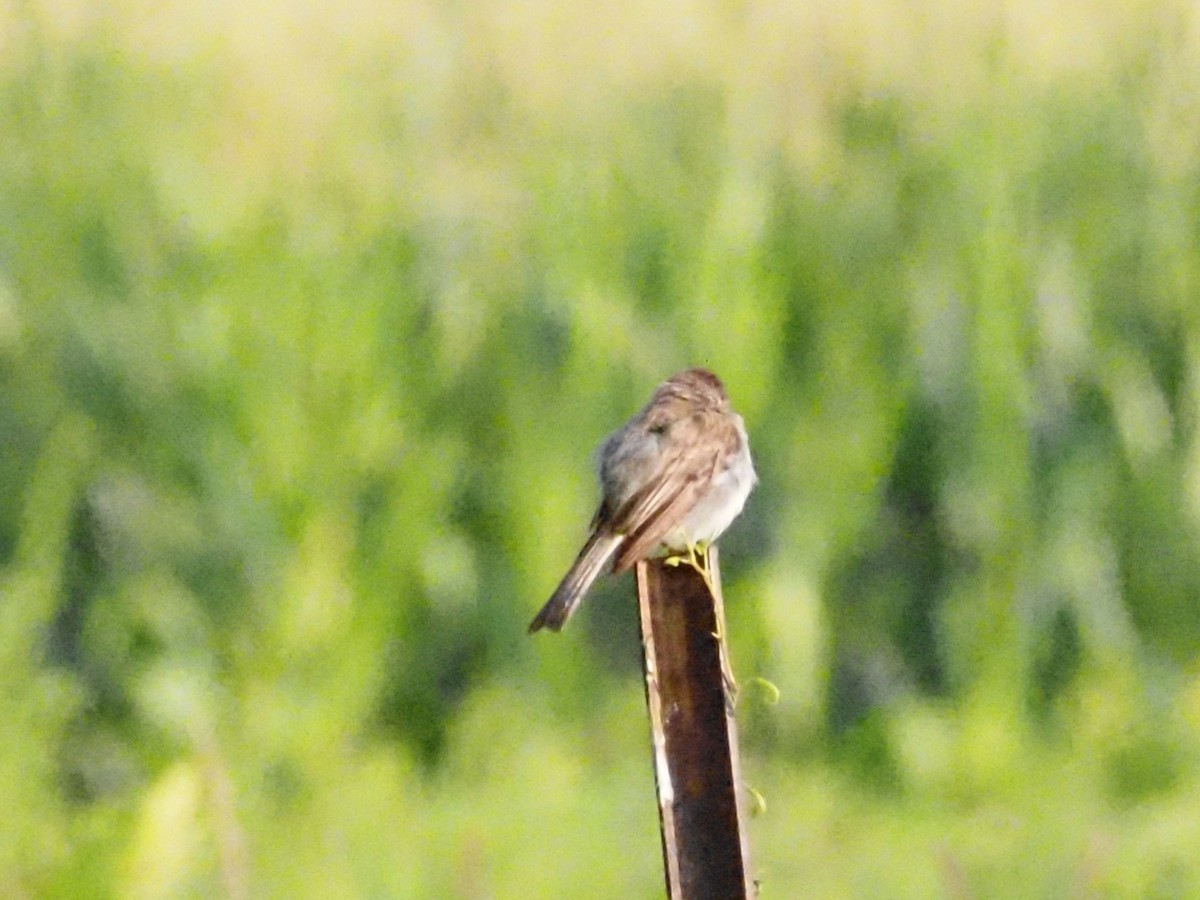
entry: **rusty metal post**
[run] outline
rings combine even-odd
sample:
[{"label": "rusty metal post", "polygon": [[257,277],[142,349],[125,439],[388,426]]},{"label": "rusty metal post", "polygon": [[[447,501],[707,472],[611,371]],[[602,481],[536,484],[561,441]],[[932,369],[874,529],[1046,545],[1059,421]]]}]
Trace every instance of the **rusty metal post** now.
[{"label": "rusty metal post", "polygon": [[737,736],[726,674],[730,671],[724,638],[725,626],[716,547],[709,549],[711,592],[702,575],[689,565],[667,566],[663,560],[641,561],[636,570],[645,665],[646,691],[651,720],[655,767],[668,897],[673,900],[727,900],[757,896],[750,870]]}]

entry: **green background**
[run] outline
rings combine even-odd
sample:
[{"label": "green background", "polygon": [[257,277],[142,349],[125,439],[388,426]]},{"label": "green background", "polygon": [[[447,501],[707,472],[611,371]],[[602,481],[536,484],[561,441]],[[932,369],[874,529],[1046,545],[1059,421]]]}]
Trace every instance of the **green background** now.
[{"label": "green background", "polygon": [[171,5],[9,0],[0,4],[0,881],[3,897],[656,897],[663,885],[631,580],[603,584],[561,636],[523,632],[575,554],[596,499],[589,453],[671,373],[691,364],[715,369],[746,419],[762,481],[722,552],[746,777],[767,803],[749,827],[764,898],[1200,897],[1200,12],[1185,2],[967,4],[935,0],[572,3],[422,0]]}]

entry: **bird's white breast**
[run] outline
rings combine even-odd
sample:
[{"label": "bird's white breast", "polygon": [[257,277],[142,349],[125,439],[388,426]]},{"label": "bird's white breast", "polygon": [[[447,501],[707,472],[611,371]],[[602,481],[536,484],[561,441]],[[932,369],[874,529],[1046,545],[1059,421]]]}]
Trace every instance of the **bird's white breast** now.
[{"label": "bird's white breast", "polygon": [[741,417],[736,417],[739,440],[739,450],[726,467],[715,474],[711,488],[684,517],[680,527],[672,531],[663,542],[671,549],[684,549],[687,544],[701,542],[712,543],[723,533],[740,513],[757,479],[749,449],[748,440]]}]

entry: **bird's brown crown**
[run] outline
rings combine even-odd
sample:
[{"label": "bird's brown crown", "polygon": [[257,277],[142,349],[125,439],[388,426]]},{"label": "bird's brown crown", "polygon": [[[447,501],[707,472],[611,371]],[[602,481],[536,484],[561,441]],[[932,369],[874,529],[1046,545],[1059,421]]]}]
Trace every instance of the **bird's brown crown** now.
[{"label": "bird's brown crown", "polygon": [[673,376],[661,385],[656,394],[661,395],[672,395],[697,403],[719,408],[725,406],[728,400],[723,384],[719,378],[709,370],[697,367],[683,371]]}]

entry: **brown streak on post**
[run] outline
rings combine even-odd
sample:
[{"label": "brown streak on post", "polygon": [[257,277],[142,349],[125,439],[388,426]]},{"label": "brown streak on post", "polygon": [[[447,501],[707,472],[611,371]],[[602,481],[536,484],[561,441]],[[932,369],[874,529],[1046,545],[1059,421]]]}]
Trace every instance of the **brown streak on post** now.
[{"label": "brown streak on post", "polygon": [[662,559],[638,562],[637,581],[645,666],[647,701],[650,714],[668,896],[672,900],[723,900],[754,897],[757,893],[750,875],[747,842],[742,827],[745,812],[740,801],[741,776],[735,723],[726,687],[727,653],[723,640],[716,638],[726,632],[715,547],[709,550],[711,593],[700,573],[687,564],[668,566]]}]

